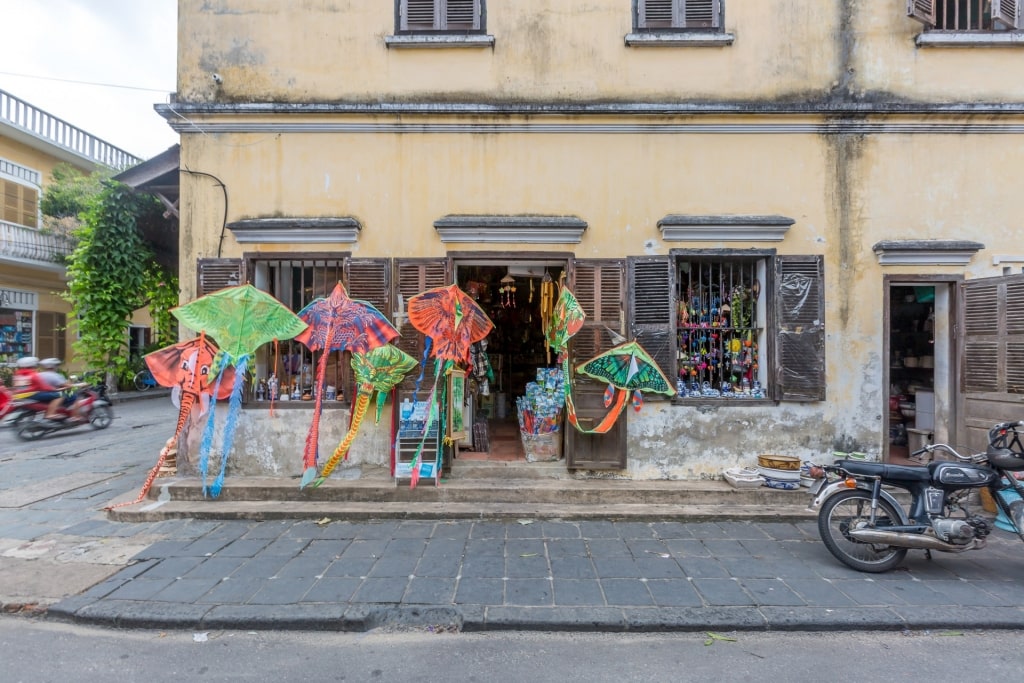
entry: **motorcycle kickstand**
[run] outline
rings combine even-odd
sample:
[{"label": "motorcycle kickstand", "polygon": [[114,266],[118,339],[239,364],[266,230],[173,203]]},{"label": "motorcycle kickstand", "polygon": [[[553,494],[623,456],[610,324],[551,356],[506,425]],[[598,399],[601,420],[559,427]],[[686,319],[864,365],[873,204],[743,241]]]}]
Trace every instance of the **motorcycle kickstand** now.
[{"label": "motorcycle kickstand", "polygon": [[926,559],[929,561],[932,561],[932,555],[931,550],[926,548],[927,549],[924,549]]}]

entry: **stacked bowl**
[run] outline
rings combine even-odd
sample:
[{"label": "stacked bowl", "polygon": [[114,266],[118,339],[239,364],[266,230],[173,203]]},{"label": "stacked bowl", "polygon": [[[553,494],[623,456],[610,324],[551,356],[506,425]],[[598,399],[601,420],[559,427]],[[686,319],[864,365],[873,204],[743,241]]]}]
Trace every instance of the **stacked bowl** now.
[{"label": "stacked bowl", "polygon": [[786,490],[795,490],[799,488],[801,475],[801,462],[798,457],[782,455],[759,455],[757,471],[765,481],[765,485],[771,488]]}]

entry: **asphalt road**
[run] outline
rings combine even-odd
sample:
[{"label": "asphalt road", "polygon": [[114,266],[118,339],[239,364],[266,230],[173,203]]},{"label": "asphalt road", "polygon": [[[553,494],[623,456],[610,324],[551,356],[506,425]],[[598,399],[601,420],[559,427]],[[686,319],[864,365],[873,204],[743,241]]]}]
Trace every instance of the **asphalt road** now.
[{"label": "asphalt road", "polygon": [[942,631],[793,633],[767,632],[716,633],[630,634],[507,632],[476,634],[376,630],[364,633],[107,630],[9,617],[0,617],[0,649],[4,654],[4,681],[74,681],[81,683],[119,681],[245,680],[260,681],[422,681],[433,680],[506,682],[535,681],[637,682],[664,681],[787,681],[791,682],[915,680],[939,683],[986,680],[1016,680],[1024,662],[1019,632]]}]

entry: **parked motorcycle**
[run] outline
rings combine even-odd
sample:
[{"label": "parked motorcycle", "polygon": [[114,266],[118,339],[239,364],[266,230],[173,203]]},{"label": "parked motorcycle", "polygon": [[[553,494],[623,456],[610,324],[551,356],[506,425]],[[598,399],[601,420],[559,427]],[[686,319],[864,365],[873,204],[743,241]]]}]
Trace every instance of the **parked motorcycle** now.
[{"label": "parked motorcycle", "polygon": [[[831,465],[810,467],[812,476],[819,477],[811,489],[813,500],[809,509],[816,512],[819,533],[826,547],[841,562],[854,569],[865,572],[885,572],[901,564],[909,549],[957,553],[983,548],[993,526],[985,516],[971,513],[967,498],[976,489],[987,488],[998,506],[1013,523],[1024,541],[1024,485],[1013,476],[1014,472],[1024,471],[1024,450],[1020,443],[1022,421],[998,423],[989,432],[989,445],[984,453],[964,456],[947,444],[932,444],[912,453],[914,457],[944,452],[953,456],[953,461],[931,461],[925,466],[906,466],[844,459]],[[910,493],[910,503],[905,507],[884,487],[901,489]],[[1016,491],[1021,497],[1008,503],[999,493],[1008,490]]]},{"label": "parked motorcycle", "polygon": [[47,409],[47,402],[29,400],[21,405],[20,410],[27,413],[19,421],[16,433],[17,437],[23,440],[35,440],[55,432],[71,429],[88,424],[95,429],[104,429],[110,425],[113,419],[113,412],[106,394],[106,386],[102,382],[94,385],[89,385],[79,390],[79,398],[83,399],[80,406],[81,419],[75,419],[67,407],[60,407],[57,420],[44,420]]}]

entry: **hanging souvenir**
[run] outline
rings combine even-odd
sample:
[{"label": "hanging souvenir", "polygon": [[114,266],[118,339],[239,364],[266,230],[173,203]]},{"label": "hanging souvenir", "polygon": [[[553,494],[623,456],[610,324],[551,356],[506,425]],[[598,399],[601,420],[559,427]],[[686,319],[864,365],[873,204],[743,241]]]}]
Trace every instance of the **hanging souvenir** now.
[{"label": "hanging souvenir", "polygon": [[501,306],[507,308],[514,308],[516,305],[515,297],[516,289],[514,277],[508,274],[500,280],[501,286],[499,290],[501,298]]}]

